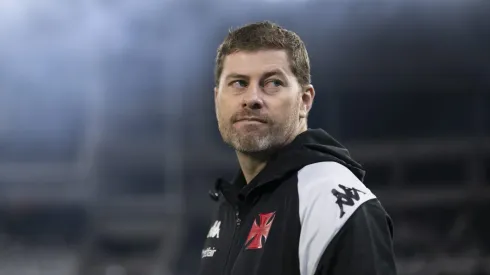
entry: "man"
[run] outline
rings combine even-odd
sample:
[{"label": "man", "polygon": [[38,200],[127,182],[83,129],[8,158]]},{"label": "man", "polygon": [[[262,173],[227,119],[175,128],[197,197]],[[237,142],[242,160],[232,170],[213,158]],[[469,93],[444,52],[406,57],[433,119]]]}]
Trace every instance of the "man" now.
[{"label": "man", "polygon": [[260,22],[242,27],[229,33],[217,51],[215,74],[215,105],[219,129],[224,141],[234,148],[241,168],[233,183],[218,180],[211,196],[220,203],[207,237],[202,254],[200,275],[396,275],[392,241],[393,228],[389,217],[375,196],[362,182],[365,173],[361,166],[350,158],[348,151],[321,129],[313,130],[307,128],[307,119],[316,92],[310,82],[310,68],[308,55],[304,44],[297,34],[270,22]]}]

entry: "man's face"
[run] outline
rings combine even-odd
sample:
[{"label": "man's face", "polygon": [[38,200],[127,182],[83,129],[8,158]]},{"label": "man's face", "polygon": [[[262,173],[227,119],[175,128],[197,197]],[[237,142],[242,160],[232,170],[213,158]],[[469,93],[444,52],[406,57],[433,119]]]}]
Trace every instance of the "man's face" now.
[{"label": "man's face", "polygon": [[229,55],[225,58],[219,86],[215,88],[215,105],[219,129],[225,143],[229,144],[237,151],[245,153],[256,153],[280,147],[293,139],[305,125],[305,118],[311,106],[314,94],[314,90],[311,86],[304,88],[300,85],[291,70],[288,56],[285,50],[261,50],[254,52],[237,52]]}]

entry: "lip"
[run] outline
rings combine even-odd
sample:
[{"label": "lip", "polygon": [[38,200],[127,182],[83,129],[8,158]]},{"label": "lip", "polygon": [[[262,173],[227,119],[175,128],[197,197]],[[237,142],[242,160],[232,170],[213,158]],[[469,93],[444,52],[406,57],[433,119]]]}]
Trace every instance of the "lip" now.
[{"label": "lip", "polygon": [[261,119],[255,118],[243,118],[238,120],[234,123],[243,122],[251,122],[266,123],[266,121]]}]

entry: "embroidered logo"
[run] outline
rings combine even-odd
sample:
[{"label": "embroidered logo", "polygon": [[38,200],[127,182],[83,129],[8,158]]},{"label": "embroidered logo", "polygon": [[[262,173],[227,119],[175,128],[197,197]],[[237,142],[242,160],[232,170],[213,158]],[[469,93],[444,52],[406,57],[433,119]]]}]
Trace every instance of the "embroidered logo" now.
[{"label": "embroidered logo", "polygon": [[359,201],[360,197],[359,193],[365,194],[365,193],[357,189],[353,188],[348,188],[342,185],[338,185],[343,191],[343,193],[335,189],[332,189],[332,193],[336,198],[336,204],[339,206],[340,210],[340,218],[342,218],[343,217],[345,213],[344,209],[344,205],[351,206],[355,205],[355,201]]},{"label": "embroidered logo", "polygon": [[211,228],[210,229],[208,233],[207,238],[219,238],[219,234],[220,230],[221,221],[215,221],[215,222]]},{"label": "embroidered logo", "polygon": [[261,249],[266,241],[275,217],[275,212],[264,214],[259,214],[259,225],[255,219],[248,236],[246,242],[246,249]]},{"label": "embroidered logo", "polygon": [[207,248],[202,250],[202,258],[211,257],[213,257],[216,251],[217,250],[213,247],[209,247]]}]

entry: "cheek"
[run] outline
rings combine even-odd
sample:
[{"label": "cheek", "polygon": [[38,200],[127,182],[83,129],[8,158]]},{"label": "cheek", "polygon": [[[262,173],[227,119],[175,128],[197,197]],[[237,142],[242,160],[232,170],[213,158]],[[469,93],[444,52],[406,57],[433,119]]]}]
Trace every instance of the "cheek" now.
[{"label": "cheek", "polygon": [[291,120],[291,117],[296,115],[297,111],[298,113],[297,106],[294,102],[290,101],[284,101],[286,102],[282,102],[279,104],[275,104],[274,106],[270,106],[268,114],[269,114],[270,119],[280,124],[287,123]]},{"label": "cheek", "polygon": [[225,104],[221,101],[218,101],[216,104],[216,112],[219,117],[219,118],[224,119],[229,116],[230,110],[230,109],[229,105]]},{"label": "cheek", "polygon": [[288,98],[287,100],[283,100],[278,106],[277,105],[274,111],[276,113],[283,116],[286,116],[286,114],[292,114],[298,112],[298,108],[300,108],[300,106],[299,101],[295,98]]}]

